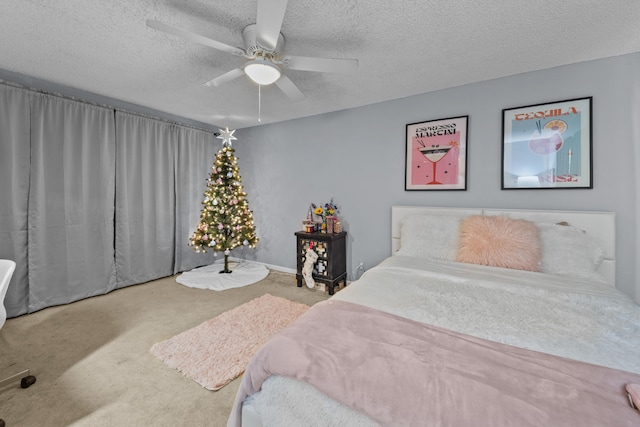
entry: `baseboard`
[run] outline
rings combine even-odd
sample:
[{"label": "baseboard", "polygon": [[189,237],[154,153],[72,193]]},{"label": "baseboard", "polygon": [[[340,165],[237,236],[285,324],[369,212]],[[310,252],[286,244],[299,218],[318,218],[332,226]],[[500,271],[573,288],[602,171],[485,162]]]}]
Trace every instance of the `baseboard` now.
[{"label": "baseboard", "polygon": [[269,269],[277,271],[286,273],[295,274],[297,273],[296,269],[293,269],[266,263],[252,260],[248,260],[234,257],[229,257],[230,262],[231,261],[240,262],[249,262],[257,264],[263,265]]}]

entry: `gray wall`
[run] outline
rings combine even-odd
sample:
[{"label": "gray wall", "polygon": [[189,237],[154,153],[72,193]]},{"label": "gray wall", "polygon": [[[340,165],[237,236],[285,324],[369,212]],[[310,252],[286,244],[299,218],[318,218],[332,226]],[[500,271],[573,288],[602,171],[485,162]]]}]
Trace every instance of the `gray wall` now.
[{"label": "gray wall", "polygon": [[[270,264],[295,269],[295,231],[300,230],[310,202],[323,203],[333,197],[340,209],[339,214],[348,233],[348,273],[352,278],[354,268],[362,261],[368,269],[390,255],[390,211],[392,205],[401,205],[613,211],[617,213],[617,288],[640,302],[639,272],[640,258],[637,252],[639,189],[636,171],[640,165],[638,116],[640,112],[640,54],[632,54],[498,79],[333,113],[268,125],[237,130],[235,145],[243,181],[261,240],[255,251],[244,251],[246,257]],[[501,127],[502,109],[593,95],[594,189],[501,191]],[[405,125],[409,123],[469,114],[468,151],[468,191],[438,192],[434,191],[408,192],[404,190]]]}]

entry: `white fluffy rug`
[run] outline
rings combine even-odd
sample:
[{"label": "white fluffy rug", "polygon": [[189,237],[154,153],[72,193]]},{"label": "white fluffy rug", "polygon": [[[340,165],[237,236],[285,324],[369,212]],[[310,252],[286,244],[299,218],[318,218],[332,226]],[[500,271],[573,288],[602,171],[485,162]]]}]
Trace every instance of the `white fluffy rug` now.
[{"label": "white fluffy rug", "polygon": [[223,262],[217,262],[207,266],[199,267],[184,273],[176,278],[177,282],[189,287],[201,289],[206,289],[218,291],[246,286],[257,282],[265,278],[268,274],[268,270],[264,265],[245,261],[239,263],[229,262],[229,267],[233,273],[220,273],[223,268]]}]

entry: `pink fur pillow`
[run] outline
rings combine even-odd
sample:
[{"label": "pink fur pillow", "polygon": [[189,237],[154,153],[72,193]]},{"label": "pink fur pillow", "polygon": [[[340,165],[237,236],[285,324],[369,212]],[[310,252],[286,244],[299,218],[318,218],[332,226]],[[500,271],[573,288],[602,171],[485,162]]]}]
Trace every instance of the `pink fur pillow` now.
[{"label": "pink fur pillow", "polygon": [[538,271],[541,263],[542,247],[539,234],[539,230],[535,224],[529,221],[514,219],[504,216],[480,216],[474,215],[463,220],[460,225],[460,242],[457,254],[457,261],[498,267],[532,271]]}]

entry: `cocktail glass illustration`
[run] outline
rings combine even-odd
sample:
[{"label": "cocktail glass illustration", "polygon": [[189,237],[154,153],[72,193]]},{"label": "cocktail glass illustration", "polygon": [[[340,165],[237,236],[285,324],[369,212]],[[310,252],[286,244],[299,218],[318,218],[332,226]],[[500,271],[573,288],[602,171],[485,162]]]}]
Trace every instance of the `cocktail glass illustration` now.
[{"label": "cocktail glass illustration", "polygon": [[564,144],[564,140],[562,134],[566,132],[568,127],[565,121],[557,119],[549,120],[543,127],[541,119],[535,123],[537,128],[533,133],[528,143],[529,148],[531,152],[539,155],[542,163],[541,167],[545,170],[550,171],[546,179],[550,182],[560,182],[570,178],[571,158],[571,152],[569,155],[569,168],[568,175],[564,175],[565,169],[559,169],[557,162],[564,160],[560,155],[560,151]]},{"label": "cocktail glass illustration", "polygon": [[561,120],[551,120],[542,127],[540,121],[536,122],[537,130],[532,136],[529,142],[529,147],[532,152],[541,155],[546,155],[558,152],[564,143],[562,135],[567,129],[567,124]]},{"label": "cocktail glass illustration", "polygon": [[443,184],[436,180],[436,166],[439,161],[447,154],[452,147],[448,146],[433,145],[429,147],[424,146],[417,149],[425,156],[425,158],[430,161],[433,165],[433,176],[432,181],[426,184]]}]

